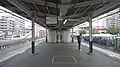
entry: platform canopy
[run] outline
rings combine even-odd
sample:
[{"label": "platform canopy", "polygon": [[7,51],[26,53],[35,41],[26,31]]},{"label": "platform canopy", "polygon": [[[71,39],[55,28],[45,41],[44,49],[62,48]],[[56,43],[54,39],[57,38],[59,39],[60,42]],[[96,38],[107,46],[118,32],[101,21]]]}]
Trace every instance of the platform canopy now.
[{"label": "platform canopy", "polygon": [[62,30],[70,28],[82,23],[88,20],[89,15],[91,14],[93,19],[95,17],[96,17],[105,13],[119,7],[120,5],[120,0],[0,0],[0,5],[18,14],[31,20],[33,14],[33,12],[35,16],[36,14],[36,20],[35,18],[36,23],[37,23],[47,28],[52,29],[60,29]]}]

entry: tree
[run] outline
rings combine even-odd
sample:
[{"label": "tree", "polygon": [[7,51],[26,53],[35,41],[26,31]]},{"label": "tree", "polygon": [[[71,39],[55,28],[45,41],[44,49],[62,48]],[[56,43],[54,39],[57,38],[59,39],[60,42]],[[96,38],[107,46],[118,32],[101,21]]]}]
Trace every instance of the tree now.
[{"label": "tree", "polygon": [[80,29],[79,34],[85,34],[88,33],[84,30],[81,30]]},{"label": "tree", "polygon": [[107,29],[106,28],[107,33],[109,33],[113,35],[115,35],[119,33],[119,28],[113,25],[111,28]]}]

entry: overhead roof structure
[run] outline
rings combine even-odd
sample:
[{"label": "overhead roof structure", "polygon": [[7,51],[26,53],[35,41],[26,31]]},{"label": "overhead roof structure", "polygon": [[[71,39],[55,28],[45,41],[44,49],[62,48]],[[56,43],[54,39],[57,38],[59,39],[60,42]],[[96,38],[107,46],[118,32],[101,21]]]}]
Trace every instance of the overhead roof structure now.
[{"label": "overhead roof structure", "polygon": [[[36,23],[37,23],[47,28],[52,29],[67,29],[73,27],[86,21],[87,21],[90,14],[92,15],[92,18],[96,17],[105,13],[116,8],[120,7],[120,0],[0,0],[0,5],[18,14],[31,20],[33,13],[36,15],[36,20],[35,18]],[[63,24],[66,19],[68,21],[64,24]]]}]

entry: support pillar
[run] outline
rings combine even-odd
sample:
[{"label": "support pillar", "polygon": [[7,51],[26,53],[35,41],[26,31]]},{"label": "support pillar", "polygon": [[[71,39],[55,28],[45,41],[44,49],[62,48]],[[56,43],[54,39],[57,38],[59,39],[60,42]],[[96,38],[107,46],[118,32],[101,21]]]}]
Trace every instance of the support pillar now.
[{"label": "support pillar", "polygon": [[62,39],[64,43],[70,43],[71,42],[70,33],[70,29],[66,29],[68,30],[63,30],[62,33]]},{"label": "support pillar", "polygon": [[90,14],[89,19],[89,52],[90,54],[93,53],[93,49],[92,38],[92,18]]},{"label": "support pillar", "polygon": [[35,15],[33,13],[32,20],[32,47],[31,45],[32,48],[31,53],[34,54],[35,52]]},{"label": "support pillar", "polygon": [[48,32],[47,34],[47,28],[46,31],[46,44],[48,42],[47,39],[48,35],[47,37]]},{"label": "support pillar", "polygon": [[73,27],[72,30],[72,44],[74,42],[73,33]]},{"label": "support pillar", "polygon": [[47,38],[48,39],[47,42],[50,43],[56,43],[56,30],[52,30],[48,29],[48,33]]}]

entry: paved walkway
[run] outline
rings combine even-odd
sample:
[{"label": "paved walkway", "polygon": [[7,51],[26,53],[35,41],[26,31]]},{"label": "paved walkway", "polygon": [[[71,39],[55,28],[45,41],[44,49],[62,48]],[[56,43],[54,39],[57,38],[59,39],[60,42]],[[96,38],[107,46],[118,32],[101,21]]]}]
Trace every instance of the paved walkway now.
[{"label": "paved walkway", "polygon": [[82,50],[81,52],[77,51],[77,45],[75,44],[63,44],[47,43],[49,44],[45,43],[43,44],[37,45],[36,49],[36,53],[35,55],[31,55],[30,50],[30,49],[21,54],[17,55],[10,59],[0,64],[1,65],[0,67],[120,67],[120,60],[119,60],[115,58],[110,57],[103,53],[96,50],[94,50],[94,54],[92,55],[87,54],[88,50],[88,47],[84,46],[82,46]]}]

